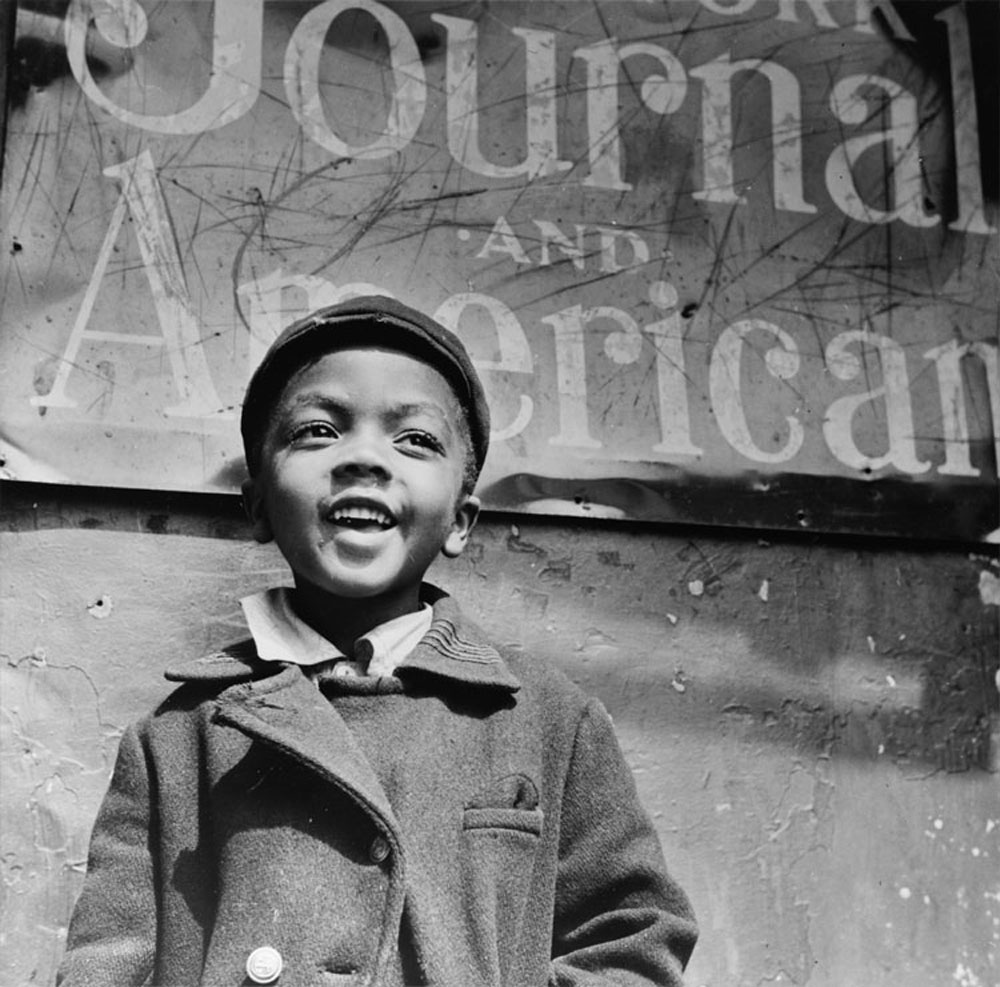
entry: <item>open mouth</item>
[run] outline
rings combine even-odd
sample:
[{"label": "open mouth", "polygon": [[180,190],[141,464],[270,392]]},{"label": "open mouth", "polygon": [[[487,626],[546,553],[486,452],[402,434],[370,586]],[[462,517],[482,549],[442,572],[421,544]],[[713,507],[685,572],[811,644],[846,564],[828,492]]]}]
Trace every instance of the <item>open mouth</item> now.
[{"label": "open mouth", "polygon": [[368,504],[359,504],[355,503],[337,506],[327,514],[327,520],[335,525],[352,530],[373,532],[386,530],[394,526],[396,522],[392,515],[384,509]]}]

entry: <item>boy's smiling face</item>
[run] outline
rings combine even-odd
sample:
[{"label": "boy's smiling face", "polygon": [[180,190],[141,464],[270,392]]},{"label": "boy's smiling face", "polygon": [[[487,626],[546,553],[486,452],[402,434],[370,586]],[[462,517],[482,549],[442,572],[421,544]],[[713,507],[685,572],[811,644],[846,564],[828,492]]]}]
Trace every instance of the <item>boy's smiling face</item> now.
[{"label": "boy's smiling face", "polygon": [[462,412],[457,397],[443,376],[428,364],[400,352],[377,348],[348,348],[326,354],[293,374],[278,399],[263,441],[260,471],[243,488],[257,541],[275,540],[294,573],[297,590],[317,603],[325,598],[365,600],[381,621],[417,609],[420,581],[438,552],[454,557],[463,550],[478,513],[478,499],[462,491],[467,447],[461,430]]}]

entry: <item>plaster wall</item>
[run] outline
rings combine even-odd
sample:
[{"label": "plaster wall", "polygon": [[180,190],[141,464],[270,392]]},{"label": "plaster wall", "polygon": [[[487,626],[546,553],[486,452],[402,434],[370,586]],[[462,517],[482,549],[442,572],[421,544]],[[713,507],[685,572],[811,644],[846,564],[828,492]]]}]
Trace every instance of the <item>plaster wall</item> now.
[{"label": "plaster wall", "polygon": [[[692,896],[703,932],[688,972],[691,986],[724,987],[785,983],[823,987],[990,987],[1000,981],[1000,811],[997,674],[999,570],[994,556],[895,543],[857,543],[491,515],[482,521],[465,556],[432,572],[499,641],[557,665],[608,706],[673,870]],[[275,551],[252,544],[233,500],[4,484],[0,556],[2,851],[0,985],[52,984],[70,910],[83,878],[88,834],[124,725],[168,693],[160,669],[177,655],[200,653],[243,636],[238,597],[288,576]]]}]

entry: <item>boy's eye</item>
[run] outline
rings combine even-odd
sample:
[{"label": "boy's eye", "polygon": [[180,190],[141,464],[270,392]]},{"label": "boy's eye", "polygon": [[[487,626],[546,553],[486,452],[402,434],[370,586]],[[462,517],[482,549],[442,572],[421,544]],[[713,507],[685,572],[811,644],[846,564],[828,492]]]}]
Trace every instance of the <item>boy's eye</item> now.
[{"label": "boy's eye", "polygon": [[444,451],[444,447],[437,437],[430,433],[418,430],[409,431],[400,436],[397,441],[405,446],[410,446],[415,448],[428,450],[440,453]]},{"label": "boy's eye", "polygon": [[289,436],[292,443],[303,442],[319,439],[329,439],[337,437],[337,431],[329,422],[317,421],[310,421],[293,426],[290,430]]}]

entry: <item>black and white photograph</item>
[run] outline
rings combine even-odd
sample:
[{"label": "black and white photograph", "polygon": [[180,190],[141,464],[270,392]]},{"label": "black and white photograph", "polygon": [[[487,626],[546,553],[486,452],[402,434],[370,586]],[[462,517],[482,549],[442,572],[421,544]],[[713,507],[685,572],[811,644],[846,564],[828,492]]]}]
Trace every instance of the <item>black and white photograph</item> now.
[{"label": "black and white photograph", "polygon": [[998,987],[1000,973],[1000,1],[986,0],[0,0],[0,987]]}]

